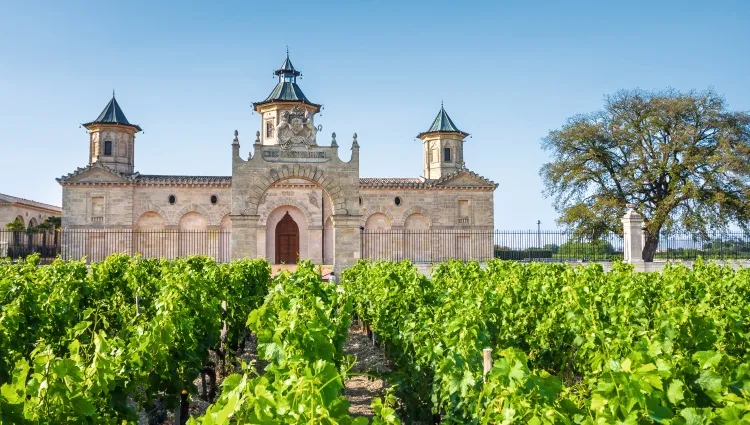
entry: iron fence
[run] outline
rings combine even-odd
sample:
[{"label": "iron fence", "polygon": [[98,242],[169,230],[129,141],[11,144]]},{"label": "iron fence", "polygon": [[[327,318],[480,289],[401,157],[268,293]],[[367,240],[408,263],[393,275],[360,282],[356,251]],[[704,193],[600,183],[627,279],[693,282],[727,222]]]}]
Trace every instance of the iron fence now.
[{"label": "iron fence", "polygon": [[[519,261],[572,262],[619,260],[623,258],[623,241],[621,236],[612,233],[594,237],[567,231],[500,231],[442,230],[433,229],[424,231],[402,230],[361,230],[361,257],[365,259],[398,261],[409,260],[415,263],[432,263],[452,259],[485,261],[494,258]],[[172,230],[150,231],[99,229],[67,229],[60,231],[35,232],[0,230],[0,258],[20,259],[37,252],[45,264],[58,256],[70,260],[100,261],[114,253],[138,254],[144,257],[168,259],[193,255],[208,255],[220,262],[231,261],[231,230],[184,231]],[[742,232],[725,232],[700,235],[666,232],[661,234],[654,260],[694,260],[700,257],[710,260],[750,260],[750,234]]]},{"label": "iron fence", "polygon": [[147,258],[161,258],[170,259],[195,255],[205,255],[213,257],[219,262],[227,262],[231,260],[231,231],[223,230],[191,231],[141,231],[126,229],[65,229],[57,232],[33,233],[10,231],[0,231],[0,257],[8,257],[12,259],[24,258],[29,254],[40,253],[42,263],[48,263],[59,255],[66,260],[100,261],[112,254],[121,253],[132,255],[140,255]]},{"label": "iron fence", "polygon": [[431,230],[420,231],[406,230],[361,230],[361,256],[366,259],[395,261],[408,260],[417,263],[428,263],[444,261],[450,259],[485,261],[495,258],[519,261],[573,262],[578,261],[612,261],[623,258],[623,242],[622,237],[613,233],[594,237],[563,231],[509,231]]},{"label": "iron fence", "polygon": [[654,257],[655,260],[695,260],[700,257],[707,260],[750,260],[750,233],[740,232],[716,232],[701,234],[679,233],[661,232]]},{"label": "iron fence", "polygon": [[8,257],[12,259],[24,258],[30,254],[38,253],[42,259],[54,259],[60,252],[60,233],[55,231],[33,232],[0,230],[0,258]]}]

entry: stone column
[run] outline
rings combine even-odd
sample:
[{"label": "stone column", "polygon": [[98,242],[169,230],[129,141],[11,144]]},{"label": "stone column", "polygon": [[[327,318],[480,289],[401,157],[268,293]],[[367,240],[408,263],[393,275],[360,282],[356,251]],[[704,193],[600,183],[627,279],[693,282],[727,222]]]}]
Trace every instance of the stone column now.
[{"label": "stone column", "polygon": [[643,249],[643,217],[635,211],[633,203],[627,205],[628,210],[621,219],[623,226],[624,252],[624,262],[629,263],[643,263],[642,251]]},{"label": "stone column", "polygon": [[352,265],[360,259],[360,251],[361,237],[359,227],[361,216],[357,215],[333,215],[334,249],[334,270],[338,276],[344,269]]},{"label": "stone column", "polygon": [[232,259],[253,258],[257,258],[257,233],[258,223],[260,215],[231,215],[232,226],[231,237],[231,251]]}]

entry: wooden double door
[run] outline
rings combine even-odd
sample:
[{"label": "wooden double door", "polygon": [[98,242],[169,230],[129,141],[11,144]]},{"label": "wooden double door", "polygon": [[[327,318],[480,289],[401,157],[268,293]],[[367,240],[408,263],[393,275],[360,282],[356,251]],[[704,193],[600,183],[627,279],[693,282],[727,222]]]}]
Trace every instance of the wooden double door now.
[{"label": "wooden double door", "polygon": [[283,218],[279,222],[276,226],[275,233],[275,264],[297,264],[299,257],[299,228],[297,224],[287,211]]}]

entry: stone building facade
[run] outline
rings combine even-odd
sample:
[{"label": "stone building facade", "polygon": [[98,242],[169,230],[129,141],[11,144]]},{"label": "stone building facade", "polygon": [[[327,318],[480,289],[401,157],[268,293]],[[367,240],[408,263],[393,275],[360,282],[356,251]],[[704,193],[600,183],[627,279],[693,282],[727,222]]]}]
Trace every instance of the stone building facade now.
[{"label": "stone building facade", "polygon": [[[362,253],[376,259],[382,250],[396,250],[408,258],[414,250],[435,250],[435,244],[406,244],[409,235],[439,230],[456,233],[441,253],[429,252],[430,259],[447,258],[473,244],[471,232],[493,230],[493,194],[497,184],[466,169],[462,147],[468,134],[459,130],[442,107],[432,125],[418,136],[423,145],[423,178],[360,178],[360,147],[355,133],[345,148],[339,146],[335,132],[324,146],[313,119],[322,106],[308,100],[295,80],[299,74],[288,57],[276,72],[279,81],[267,98],[252,105],[260,117],[260,126],[247,158],[243,158],[237,131],[231,146],[232,176],[187,176],[143,175],[134,170],[135,135],[142,129],[128,121],[114,96],[96,120],[83,125],[90,131],[89,164],[59,179],[63,192],[63,230],[85,229],[86,237],[64,242],[63,250],[97,256],[118,251],[164,256],[207,254],[222,258],[266,258],[273,263],[289,263],[301,259],[343,267],[356,261]],[[351,158],[345,162],[339,155],[339,149],[351,149]],[[108,231],[110,243],[94,243]],[[110,235],[114,230],[128,235],[119,239]]]},{"label": "stone building facade", "polygon": [[16,197],[0,193],[0,230],[5,229],[6,225],[14,221],[18,221],[27,228],[33,228],[43,223],[50,217],[60,217],[62,211],[60,207],[30,200]]}]

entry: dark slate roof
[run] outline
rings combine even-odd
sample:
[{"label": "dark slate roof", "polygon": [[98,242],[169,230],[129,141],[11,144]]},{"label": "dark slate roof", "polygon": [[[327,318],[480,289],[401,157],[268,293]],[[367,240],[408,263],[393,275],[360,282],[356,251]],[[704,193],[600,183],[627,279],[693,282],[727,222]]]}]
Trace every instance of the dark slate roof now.
[{"label": "dark slate roof", "polygon": [[260,102],[254,102],[253,105],[256,110],[258,106],[275,102],[298,102],[315,106],[319,113],[321,105],[311,102],[304,94],[299,86],[296,82],[296,77],[302,74],[295,69],[291,61],[287,51],[287,56],[280,69],[274,71],[275,75],[279,76],[279,81],[267,98]]},{"label": "dark slate roof", "polygon": [[360,187],[367,188],[406,188],[421,189],[438,188],[442,187],[451,181],[463,175],[472,177],[480,181],[485,186],[457,186],[455,187],[478,188],[489,188],[487,187],[497,188],[498,184],[469,170],[464,168],[444,176],[439,179],[434,179],[430,180],[422,178],[360,178]]},{"label": "dark slate roof", "polygon": [[232,176],[195,176],[173,175],[153,175],[135,174],[135,181],[139,183],[164,184],[182,184],[186,183],[191,184],[222,184],[231,185],[232,180]]},{"label": "dark slate roof", "polygon": [[276,86],[268,97],[263,101],[258,103],[264,103],[276,100],[277,101],[300,101],[304,103],[312,103],[306,97],[299,86],[293,82],[287,82],[281,81]]},{"label": "dark slate roof", "polygon": [[461,169],[453,172],[433,181],[435,186],[439,186],[452,180],[462,175],[466,175],[474,178],[482,182],[488,186],[492,186],[493,188],[497,188],[498,184],[492,181],[485,177],[465,168]]},{"label": "dark slate roof", "polygon": [[411,187],[415,188],[424,187],[425,180],[420,178],[360,178],[360,187]]},{"label": "dark slate roof", "polygon": [[280,69],[276,71],[275,72],[276,75],[287,74],[298,76],[300,75],[300,72],[296,70],[290,60],[288,52],[287,51],[287,56]]},{"label": "dark slate roof", "polygon": [[448,115],[443,106],[441,104],[441,108],[439,112],[428,130],[419,134],[418,137],[420,137],[425,134],[435,132],[446,132],[459,133],[466,136],[469,134],[458,129],[451,119]]},{"label": "dark slate roof", "polygon": [[83,173],[95,168],[101,169],[109,172],[115,176],[122,178],[122,183],[149,184],[192,184],[215,185],[231,185],[232,177],[228,176],[195,176],[173,175],[149,175],[141,174],[137,172],[132,174],[119,173],[100,162],[80,167],[73,172],[56,179],[60,184],[65,183],[72,178]]},{"label": "dark slate roof", "polygon": [[60,207],[48,204],[26,199],[0,193],[0,204],[14,204],[33,207],[41,209],[50,210],[59,213],[62,211]]},{"label": "dark slate roof", "polygon": [[86,127],[93,124],[116,124],[128,126],[135,128],[139,131],[143,130],[137,125],[129,123],[124,113],[116,100],[113,91],[113,97],[100,114],[95,120],[88,123],[82,124]]}]

